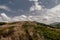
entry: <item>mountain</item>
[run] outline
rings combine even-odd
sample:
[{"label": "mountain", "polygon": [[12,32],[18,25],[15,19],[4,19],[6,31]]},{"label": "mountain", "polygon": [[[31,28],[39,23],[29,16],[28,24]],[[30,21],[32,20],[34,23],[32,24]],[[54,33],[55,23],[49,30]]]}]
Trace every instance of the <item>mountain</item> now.
[{"label": "mountain", "polygon": [[60,22],[56,22],[51,24],[50,25],[56,28],[59,28],[60,30]]},{"label": "mountain", "polygon": [[51,26],[41,23],[40,23],[33,21],[34,22],[30,21],[18,21],[20,22],[16,22],[8,23],[0,22],[0,40],[60,40],[60,29],[54,28],[51,27]]}]

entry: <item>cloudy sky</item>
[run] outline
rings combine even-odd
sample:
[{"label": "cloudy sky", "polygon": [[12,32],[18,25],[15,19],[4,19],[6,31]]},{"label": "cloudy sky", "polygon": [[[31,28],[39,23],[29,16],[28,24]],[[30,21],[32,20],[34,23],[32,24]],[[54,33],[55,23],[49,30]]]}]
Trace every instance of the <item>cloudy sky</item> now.
[{"label": "cloudy sky", "polygon": [[[59,14],[60,13],[59,11],[60,11],[60,10],[58,10],[60,8],[60,0],[0,0],[0,13],[5,13],[4,15],[7,14],[9,17],[14,17],[15,18],[15,17],[18,17],[19,18],[18,16],[20,16],[20,15],[30,15],[30,16],[34,16],[35,17],[35,16],[40,16],[36,18],[34,20],[40,21],[39,22],[43,22],[43,23],[46,23],[47,22],[48,23],[49,22],[49,23],[54,21],[55,22],[60,20],[60,14]],[[56,9],[57,9],[57,12],[56,12]],[[43,19],[42,21],[41,19]],[[45,19],[45,18],[47,18]],[[55,19],[53,20],[53,19]],[[52,10],[52,11],[51,10]],[[53,11],[54,10],[54,11]],[[55,12],[55,13],[54,12]],[[59,16],[59,17],[58,17]],[[40,17],[40,18],[39,17]],[[46,20],[47,19],[47,20]],[[51,19],[51,20],[50,19]],[[54,20],[55,20],[55,21]]]},{"label": "cloudy sky", "polygon": [[[25,0],[0,0],[0,13],[5,12],[7,15],[12,16],[20,15],[25,14],[29,14],[24,12],[30,11],[29,10],[31,6],[32,6],[34,2],[33,1]],[[55,0],[38,0],[39,4],[45,7],[46,8],[51,8],[55,6],[56,4]],[[58,0],[58,4],[60,1],[60,0]]]}]

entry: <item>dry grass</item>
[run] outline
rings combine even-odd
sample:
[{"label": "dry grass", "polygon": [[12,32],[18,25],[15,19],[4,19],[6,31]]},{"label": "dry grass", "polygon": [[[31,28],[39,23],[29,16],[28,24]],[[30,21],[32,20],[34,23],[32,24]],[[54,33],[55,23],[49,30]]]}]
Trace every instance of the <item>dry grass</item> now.
[{"label": "dry grass", "polygon": [[[58,29],[54,29],[54,28],[46,27],[47,25],[45,25],[45,26],[42,24],[42,25],[41,24],[38,24],[36,22],[30,22],[30,21],[13,22],[13,23],[7,23],[1,26],[0,26],[0,40],[49,40],[49,39],[46,39],[45,36],[47,36],[50,37],[50,35],[47,35],[48,33],[50,33],[50,32],[55,32],[55,33],[53,33],[54,35],[53,35],[53,38],[56,35],[57,37],[58,33],[60,33],[60,29],[58,30]],[[46,35],[44,33],[46,33]],[[48,32],[48,33],[45,32]],[[49,31],[51,31],[49,32]],[[53,34],[51,33],[51,34]],[[55,33],[57,33],[55,34]],[[57,34],[57,35],[56,34]],[[44,35],[45,35],[45,36]],[[51,40],[51,39],[50,40]]]}]

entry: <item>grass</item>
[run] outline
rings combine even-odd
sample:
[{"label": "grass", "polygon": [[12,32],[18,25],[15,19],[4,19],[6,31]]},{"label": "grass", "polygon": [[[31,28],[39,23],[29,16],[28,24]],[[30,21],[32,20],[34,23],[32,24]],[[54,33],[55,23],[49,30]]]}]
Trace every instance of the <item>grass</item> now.
[{"label": "grass", "polygon": [[[25,23],[24,22],[22,26],[19,26],[17,25],[18,27],[16,28],[18,33],[15,32],[16,34],[15,35],[13,34],[14,32],[15,25],[14,26],[10,26],[6,28],[2,28],[2,29],[0,28],[0,36],[3,36],[4,37],[12,36],[13,35],[12,39],[17,38],[21,39],[21,40],[41,40],[42,39],[42,40],[60,40],[60,29],[54,28],[54,27],[40,23],[36,23],[36,22],[25,22]],[[4,23],[1,23],[5,25]],[[16,23],[13,23],[11,25]],[[20,23],[19,25],[21,25]],[[18,28],[20,28],[19,30]],[[8,31],[6,31],[7,29]],[[22,31],[20,32],[20,31]],[[21,32],[23,32],[21,33]],[[30,33],[32,33],[30,34]],[[18,23],[17,23],[18,24]],[[22,28],[22,29],[21,28]],[[20,29],[21,29],[21,30]],[[20,35],[21,34],[21,35]],[[17,37],[18,36],[18,37]]]},{"label": "grass", "polygon": [[[44,24],[40,25],[42,24],[38,24],[34,26],[33,26],[29,24],[24,23],[26,24],[22,26],[27,30],[28,30],[33,27],[34,28],[33,31],[35,36],[36,34],[36,39],[37,37],[36,33],[37,34],[39,34],[42,38],[42,36],[47,40],[60,40],[60,29],[59,31],[55,29],[57,28],[52,28],[49,26]],[[35,39],[33,36],[33,40]],[[49,27],[49,28],[48,29],[48,27]]]}]

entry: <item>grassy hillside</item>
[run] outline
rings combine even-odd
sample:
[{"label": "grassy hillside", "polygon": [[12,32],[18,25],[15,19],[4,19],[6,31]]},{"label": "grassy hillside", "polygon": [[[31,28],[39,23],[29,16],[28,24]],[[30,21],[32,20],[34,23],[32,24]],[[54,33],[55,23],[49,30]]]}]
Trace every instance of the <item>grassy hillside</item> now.
[{"label": "grassy hillside", "polygon": [[25,21],[21,21],[21,22],[7,23],[4,24],[3,22],[3,25],[0,26],[0,40],[60,40],[60,29],[52,28],[54,27],[44,24],[35,22]]}]

